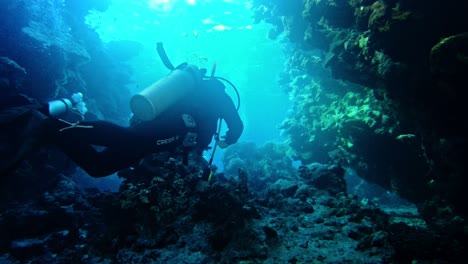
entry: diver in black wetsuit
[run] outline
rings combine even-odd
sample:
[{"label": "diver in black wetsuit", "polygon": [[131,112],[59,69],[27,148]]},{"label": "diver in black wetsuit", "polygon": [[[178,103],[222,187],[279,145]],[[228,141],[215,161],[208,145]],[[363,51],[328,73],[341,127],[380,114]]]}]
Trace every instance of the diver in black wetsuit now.
[{"label": "diver in black wetsuit", "polygon": [[[219,81],[215,79],[203,80],[192,95],[187,96],[182,100],[165,111],[153,120],[137,122],[134,126],[122,127],[112,123],[103,121],[80,122],[76,127],[55,119],[50,119],[54,132],[49,133],[49,140],[60,147],[69,157],[89,174],[94,177],[100,177],[112,174],[122,169],[130,167],[149,154],[161,151],[171,151],[181,147],[185,150],[195,150],[200,152],[207,149],[217,129],[217,123],[220,118],[224,119],[229,127],[224,139],[216,142],[221,148],[236,143],[243,130],[243,124],[231,99],[224,91],[225,86]],[[105,150],[99,152],[91,145],[106,146]]]},{"label": "diver in black wetsuit", "polygon": [[[200,153],[207,148],[216,132],[218,120],[221,118],[225,120],[229,129],[223,140],[217,141],[217,146],[223,148],[237,141],[243,130],[243,124],[231,99],[224,90],[225,86],[219,80],[212,78],[200,82],[194,90],[153,119],[148,121],[139,121],[129,127],[124,127],[105,121],[84,121],[73,124],[51,117],[48,105],[31,102],[31,112],[24,113],[25,118],[32,115],[41,116],[41,124],[33,128],[40,144],[52,144],[57,146],[78,165],[93,177],[103,177],[132,166],[149,154],[162,151],[171,151],[182,148],[185,152],[194,150]],[[96,150],[93,145],[106,147],[101,151]],[[0,111],[0,117],[5,115],[5,111]],[[15,158],[17,162],[24,153]],[[11,126],[6,121],[5,126]]]}]

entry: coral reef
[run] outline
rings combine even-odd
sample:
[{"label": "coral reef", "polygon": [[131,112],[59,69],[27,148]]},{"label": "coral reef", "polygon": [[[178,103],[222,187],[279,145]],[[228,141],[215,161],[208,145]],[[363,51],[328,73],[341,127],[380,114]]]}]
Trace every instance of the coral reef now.
[{"label": "coral reef", "polygon": [[27,73],[25,69],[9,58],[5,57],[0,57],[0,71],[1,75],[0,84],[0,93],[6,96],[2,98],[3,100],[7,96],[12,95],[17,93],[17,88],[21,86]]},{"label": "coral reef", "polygon": [[[99,36],[85,25],[84,20],[88,8],[94,7],[103,11],[110,2],[106,1],[94,2],[88,1],[80,3],[79,9],[84,11],[79,13],[75,4],[70,1],[59,2],[49,1],[33,1],[27,5],[24,1],[11,1],[1,12],[0,34],[7,37],[0,45],[0,53],[5,57],[14,62],[27,73],[22,78],[18,76],[13,78],[19,83],[7,83],[5,78],[12,78],[9,73],[2,70],[0,83],[2,98],[13,91],[17,93],[23,93],[42,101],[50,100],[59,97],[67,97],[76,92],[83,92],[90,107],[89,119],[95,116],[112,120],[123,123],[131,110],[122,111],[122,105],[127,105],[127,101],[130,95],[126,85],[130,82],[130,69],[121,62],[137,54],[138,49],[124,57],[119,54],[110,54],[100,41]],[[43,14],[42,10],[49,10],[47,15]],[[97,99],[100,103],[94,104]],[[100,69],[98,74],[96,69]]]},{"label": "coral reef", "polygon": [[[467,229],[466,178],[467,145],[463,90],[467,71],[466,3],[447,4],[440,1],[404,0],[309,0],[305,1],[255,0],[252,7],[257,21],[264,20],[274,25],[268,36],[273,39],[283,35],[295,44],[279,81],[293,102],[291,112],[281,127],[288,140],[283,143],[270,143],[260,146],[250,143],[239,143],[226,150],[224,158],[225,173],[216,173],[209,183],[202,178],[205,163],[200,160],[185,165],[180,158],[161,153],[149,157],[135,167],[118,173],[124,181],[117,193],[81,189],[66,176],[74,170],[61,154],[51,149],[45,149],[29,156],[17,170],[0,178],[0,263],[237,263],[241,262],[286,263],[410,263],[429,262],[448,263],[466,260]],[[78,91],[84,92],[90,107],[89,119],[99,117],[124,123],[127,113],[120,107],[127,104],[131,71],[124,61],[136,55],[141,47],[133,42],[114,42],[104,46],[95,32],[84,25],[83,18],[90,7],[105,10],[110,1],[71,1],[11,1],[0,10],[0,34],[5,37],[0,45],[0,100],[11,94],[26,93],[43,101]],[[416,203],[420,215],[413,209],[380,210],[372,200],[363,199],[346,192],[345,168],[350,166],[361,176]],[[22,138],[22,133],[1,135],[10,144],[0,146],[3,151]],[[122,47],[128,48],[126,53],[112,52]],[[292,160],[302,163],[294,168]]]},{"label": "coral reef", "polygon": [[[453,206],[455,211],[466,217],[468,209],[461,201],[465,195],[462,186],[466,186],[464,165],[467,159],[464,120],[460,87],[464,83],[462,75],[466,75],[466,29],[468,25],[462,10],[466,10],[466,3],[451,5],[436,1],[377,0],[327,1],[312,0],[305,2],[301,8],[285,8],[280,1],[254,1],[254,7],[274,11],[263,15],[257,12],[257,20],[264,20],[277,26],[279,17],[285,22],[294,16],[296,22],[286,29],[282,27],[285,36],[301,47],[293,51],[280,80],[293,102],[291,114],[282,127],[297,158],[304,162],[326,162],[334,164],[351,165],[363,177],[416,202],[427,201],[440,197]],[[342,79],[341,83],[325,77],[328,69],[334,79]]]},{"label": "coral reef", "polygon": [[223,157],[224,169],[224,173],[228,178],[238,176],[238,169],[243,169],[250,175],[255,175],[255,178],[250,178],[249,183],[255,192],[262,192],[268,184],[273,183],[279,179],[284,178],[288,178],[292,180],[296,179],[294,168],[292,166],[292,160],[287,154],[289,150],[288,146],[284,144],[271,142],[258,147],[253,143],[244,143],[240,142],[226,150],[225,154]]},{"label": "coral reef", "polygon": [[[251,185],[257,175],[250,165],[238,168],[237,176],[216,174],[210,183],[202,179],[204,163],[194,161],[184,166],[182,158],[162,153],[148,157],[136,167],[118,173],[124,180],[118,192],[99,192],[95,190],[82,190],[52,167],[43,162],[31,167],[26,166],[12,175],[16,180],[2,186],[0,225],[0,260],[5,263],[35,262],[76,263],[235,263],[244,261],[272,263],[334,262],[393,262],[455,260],[462,256],[463,235],[450,236],[463,228],[462,219],[453,217],[450,207],[438,213],[452,219],[450,226],[444,221],[431,230],[417,215],[397,212],[384,213],[371,202],[366,202],[346,193],[343,168],[339,166],[315,163],[302,166],[287,173],[276,174],[274,181],[269,181],[263,192],[254,191],[256,187]],[[257,147],[251,145],[239,147],[258,153],[274,150],[263,172],[274,176],[276,170],[268,164],[282,164],[284,157],[278,154],[278,146]],[[247,165],[252,156],[240,152],[239,157],[232,153],[229,158]],[[427,203],[425,211],[430,214],[438,205]],[[47,169],[47,177],[39,177],[40,170]],[[16,190],[26,189],[24,193]]]}]

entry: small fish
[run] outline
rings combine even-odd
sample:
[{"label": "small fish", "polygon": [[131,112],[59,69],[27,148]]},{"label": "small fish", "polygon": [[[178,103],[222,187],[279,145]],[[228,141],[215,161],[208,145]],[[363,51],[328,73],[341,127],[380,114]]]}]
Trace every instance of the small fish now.
[{"label": "small fish", "polygon": [[221,24],[220,25],[214,26],[213,29],[217,31],[222,31],[231,30],[232,28]]},{"label": "small fish", "polygon": [[397,135],[396,139],[402,141],[409,139],[412,139],[416,137],[414,134],[402,134],[398,136]]}]

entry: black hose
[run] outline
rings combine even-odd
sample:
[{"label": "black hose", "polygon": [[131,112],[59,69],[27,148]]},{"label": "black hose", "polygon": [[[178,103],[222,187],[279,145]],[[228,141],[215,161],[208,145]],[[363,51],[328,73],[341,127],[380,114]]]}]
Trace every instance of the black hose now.
[{"label": "black hose", "polygon": [[236,92],[237,98],[238,99],[237,106],[236,110],[238,111],[240,107],[241,102],[240,100],[240,96],[238,91],[235,85],[230,81],[222,77],[217,77],[216,75],[214,78],[221,80],[228,83],[232,88],[233,86],[234,91]]},{"label": "black hose", "polygon": [[[163,44],[162,42],[157,42],[157,51],[164,65],[170,70],[172,70],[176,69],[170,61],[164,49]],[[238,91],[234,84],[228,80],[222,77],[219,77],[213,76],[215,72],[216,68],[216,63],[215,63],[212,70],[211,74],[211,78],[215,78],[223,81],[227,83],[231,86],[232,86],[236,93],[238,99],[237,106],[236,110],[238,111],[239,110],[241,101],[240,100],[240,96]],[[185,67],[188,63],[184,63],[180,65],[177,67]],[[202,69],[202,71],[204,70],[203,76],[204,75],[206,74],[206,69]]]},{"label": "black hose", "polygon": [[163,44],[162,42],[157,42],[157,51],[164,65],[170,70],[174,70],[175,68],[171,62],[170,61],[164,49]]}]

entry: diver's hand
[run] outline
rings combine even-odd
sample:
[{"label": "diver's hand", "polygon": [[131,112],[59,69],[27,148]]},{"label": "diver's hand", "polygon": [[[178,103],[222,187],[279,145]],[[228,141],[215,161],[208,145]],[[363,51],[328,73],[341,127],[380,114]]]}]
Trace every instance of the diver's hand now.
[{"label": "diver's hand", "polygon": [[228,147],[230,145],[224,140],[219,140],[215,143],[222,149],[224,149]]}]

